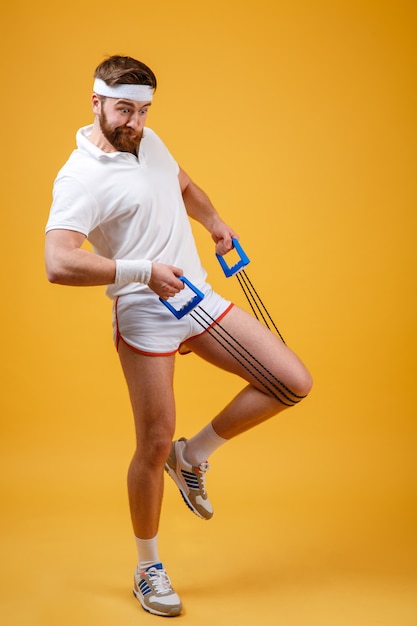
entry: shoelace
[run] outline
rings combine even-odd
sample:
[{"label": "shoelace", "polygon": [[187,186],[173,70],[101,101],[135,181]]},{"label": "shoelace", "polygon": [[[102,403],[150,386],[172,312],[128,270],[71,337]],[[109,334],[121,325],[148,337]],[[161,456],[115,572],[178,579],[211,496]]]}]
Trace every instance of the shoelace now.
[{"label": "shoelace", "polygon": [[202,462],[201,464],[197,466],[197,473],[196,473],[200,489],[205,497],[206,494],[205,475],[205,474],[210,468],[210,466],[208,462]]},{"label": "shoelace", "polygon": [[157,568],[153,568],[148,571],[149,577],[149,581],[156,592],[162,594],[172,592],[171,582],[165,570],[155,569]]}]

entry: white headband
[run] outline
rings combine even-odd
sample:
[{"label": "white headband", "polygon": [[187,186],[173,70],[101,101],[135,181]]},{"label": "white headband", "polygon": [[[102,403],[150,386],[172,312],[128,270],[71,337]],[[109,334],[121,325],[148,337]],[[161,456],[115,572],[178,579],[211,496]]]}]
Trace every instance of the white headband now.
[{"label": "white headband", "polygon": [[152,100],[153,94],[153,88],[147,85],[129,84],[118,84],[111,86],[107,85],[106,82],[99,78],[95,78],[93,89],[94,93],[104,96],[114,98],[132,100],[142,102],[147,102]]}]

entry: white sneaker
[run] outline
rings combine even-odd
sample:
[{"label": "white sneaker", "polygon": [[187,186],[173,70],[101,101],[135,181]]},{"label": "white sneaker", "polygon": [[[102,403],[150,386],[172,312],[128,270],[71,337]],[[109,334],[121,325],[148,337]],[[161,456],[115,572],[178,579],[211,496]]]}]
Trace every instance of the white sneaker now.
[{"label": "white sneaker", "polygon": [[182,438],[172,443],[170,454],[165,465],[165,469],[177,485],[186,504],[196,515],[203,519],[208,520],[213,516],[213,508],[207,496],[205,484],[205,474],[209,469],[209,465],[206,461],[197,466],[190,465],[184,458],[183,454],[186,443],[186,439]]},{"label": "white sneaker", "polygon": [[172,587],[171,582],[162,564],[162,562],[148,567],[142,574],[137,569],[134,575],[134,582],[133,593],[146,611],[156,615],[170,617],[180,615],[182,611],[182,605],[179,597]]}]

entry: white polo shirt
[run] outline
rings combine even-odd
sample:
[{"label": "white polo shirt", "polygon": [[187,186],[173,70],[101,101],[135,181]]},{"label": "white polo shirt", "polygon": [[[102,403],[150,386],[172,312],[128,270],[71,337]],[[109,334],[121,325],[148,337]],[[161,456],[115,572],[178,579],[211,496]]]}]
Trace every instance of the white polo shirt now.
[{"label": "white polo shirt", "polygon": [[[76,135],[77,147],[59,172],[54,184],[53,199],[46,231],[57,229],[73,230],[84,234],[92,244],[96,253],[109,259],[146,259],[180,267],[188,279],[198,287],[204,283],[206,275],[199,258],[187,213],[184,204],[178,179],[179,167],[160,138],[149,128],[145,128],[138,156],[125,152],[105,153],[89,141],[92,125],[80,129]],[[109,285],[106,293],[110,298],[149,289],[145,284],[134,283],[122,286]]]}]

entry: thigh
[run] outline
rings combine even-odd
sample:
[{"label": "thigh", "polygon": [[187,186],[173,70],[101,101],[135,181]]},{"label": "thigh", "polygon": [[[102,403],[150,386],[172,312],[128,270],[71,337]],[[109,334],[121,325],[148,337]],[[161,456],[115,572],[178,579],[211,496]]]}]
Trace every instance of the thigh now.
[{"label": "thigh", "polygon": [[265,375],[270,379],[277,379],[286,385],[296,394],[304,395],[311,384],[309,373],[297,355],[282,342],[278,337],[259,321],[238,306],[234,306],[221,321],[214,328],[191,340],[187,344],[188,348],[206,360],[223,369],[238,375],[260,389],[266,391],[263,382]]},{"label": "thigh", "polygon": [[151,356],[137,353],[121,340],[119,347],[119,356],[128,387],[132,407],[134,415],[138,442],[149,441],[171,441],[175,427],[175,406],[173,390],[174,356]]}]

